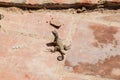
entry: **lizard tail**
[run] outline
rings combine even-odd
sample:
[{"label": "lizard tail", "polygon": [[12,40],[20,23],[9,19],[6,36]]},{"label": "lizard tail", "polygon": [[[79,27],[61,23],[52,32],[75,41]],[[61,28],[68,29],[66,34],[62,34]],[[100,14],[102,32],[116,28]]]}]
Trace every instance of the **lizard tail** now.
[{"label": "lizard tail", "polygon": [[58,55],[57,60],[60,61],[64,60],[64,56],[62,55],[60,56],[59,57]]}]

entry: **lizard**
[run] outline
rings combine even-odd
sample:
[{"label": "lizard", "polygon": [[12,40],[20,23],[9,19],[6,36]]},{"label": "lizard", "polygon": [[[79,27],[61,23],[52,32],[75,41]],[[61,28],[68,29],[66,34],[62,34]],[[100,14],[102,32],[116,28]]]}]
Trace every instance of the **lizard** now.
[{"label": "lizard", "polygon": [[63,44],[61,39],[60,39],[58,34],[57,31],[53,30],[55,31],[52,31],[52,33],[54,36],[55,37],[53,42],[55,45],[54,50],[51,52],[54,52],[59,51],[61,55],[62,56],[58,56],[57,59],[57,60],[62,61],[64,58],[65,53],[66,55],[65,50],[66,52],[69,48],[70,50],[70,46],[67,46]]}]

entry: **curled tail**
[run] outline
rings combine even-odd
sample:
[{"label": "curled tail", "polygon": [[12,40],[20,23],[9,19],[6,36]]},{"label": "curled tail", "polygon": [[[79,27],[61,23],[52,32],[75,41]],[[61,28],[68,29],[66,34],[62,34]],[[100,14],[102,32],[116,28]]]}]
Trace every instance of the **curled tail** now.
[{"label": "curled tail", "polygon": [[58,56],[57,59],[59,61],[60,61],[64,60],[64,55],[60,55],[62,56]]}]

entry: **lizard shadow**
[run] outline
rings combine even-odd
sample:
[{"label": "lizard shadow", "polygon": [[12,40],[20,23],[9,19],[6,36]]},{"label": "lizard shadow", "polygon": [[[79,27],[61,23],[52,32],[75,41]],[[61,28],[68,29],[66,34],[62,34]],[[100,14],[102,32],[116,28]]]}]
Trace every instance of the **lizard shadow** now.
[{"label": "lizard shadow", "polygon": [[50,52],[55,53],[57,51],[59,51],[61,53],[60,49],[57,47],[56,43],[52,42],[48,43],[46,43],[46,46],[51,47],[53,46],[54,48],[54,50],[50,49],[48,49]]},{"label": "lizard shadow", "polygon": [[[49,47],[54,47],[55,48],[56,44],[54,42],[53,42],[46,43],[46,46]],[[55,53],[55,49],[54,50],[50,49],[47,50],[53,53]]]}]

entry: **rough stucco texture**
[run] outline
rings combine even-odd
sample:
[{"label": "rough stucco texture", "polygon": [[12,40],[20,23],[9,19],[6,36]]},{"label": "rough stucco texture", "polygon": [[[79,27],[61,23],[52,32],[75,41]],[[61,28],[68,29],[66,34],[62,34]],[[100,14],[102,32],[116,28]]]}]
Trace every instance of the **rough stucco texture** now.
[{"label": "rough stucco texture", "polygon": [[[0,80],[120,80],[120,15],[120,11],[119,10],[113,11],[108,11],[106,10],[102,12],[102,13],[98,11],[94,12],[82,13],[78,14],[68,10],[68,11],[41,10],[35,11],[23,11],[19,9],[15,8],[1,8],[0,10],[0,14],[4,15],[3,19],[0,20],[0,26],[1,24],[0,33]],[[53,49],[53,47],[49,47],[45,44],[53,41],[54,37],[51,32],[51,31],[56,29],[54,28],[54,27],[50,25],[50,21],[57,25],[58,24],[62,26],[58,29],[55,30],[57,30],[60,36],[64,43],[64,44],[68,45],[71,44],[71,48],[67,53],[64,60],[63,61],[59,61],[55,58],[60,55],[58,52],[51,54],[51,52],[49,52],[49,49]]]},{"label": "rough stucco texture", "polygon": [[80,3],[98,3],[103,1],[114,2],[120,2],[120,0],[0,0],[0,2],[5,2],[16,3],[20,3],[33,4],[38,4],[51,3],[63,3],[67,4]]}]

